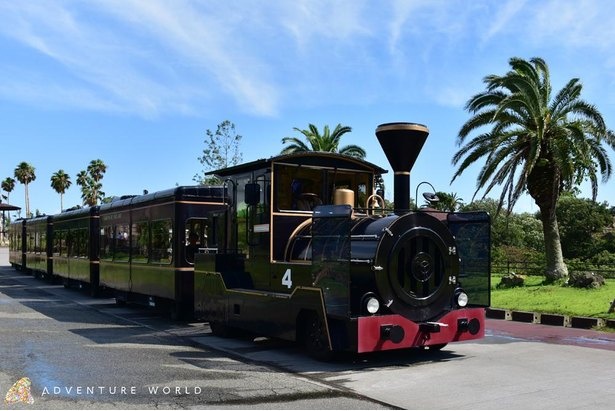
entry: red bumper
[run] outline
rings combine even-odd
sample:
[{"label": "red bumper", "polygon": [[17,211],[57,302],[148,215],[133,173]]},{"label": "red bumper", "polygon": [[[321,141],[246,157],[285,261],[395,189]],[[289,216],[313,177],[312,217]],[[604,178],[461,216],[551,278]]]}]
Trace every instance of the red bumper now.
[{"label": "red bumper", "polygon": [[357,345],[359,353],[403,348],[418,347],[443,344],[458,341],[463,341],[483,338],[485,333],[485,308],[480,308],[454,310],[448,313],[436,321],[427,323],[416,323],[398,315],[363,317],[358,318],[358,338]]}]

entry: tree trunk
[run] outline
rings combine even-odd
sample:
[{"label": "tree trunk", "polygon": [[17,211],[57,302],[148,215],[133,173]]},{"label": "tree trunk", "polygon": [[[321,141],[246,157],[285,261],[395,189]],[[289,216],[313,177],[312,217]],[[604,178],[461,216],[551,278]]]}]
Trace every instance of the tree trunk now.
[{"label": "tree trunk", "polygon": [[561,176],[559,170],[554,166],[554,162],[545,157],[540,159],[529,174],[527,181],[527,188],[530,195],[535,201],[540,211],[540,216],[543,228],[543,234],[545,243],[546,265],[545,276],[547,282],[553,282],[567,277],[568,273],[567,266],[564,264],[558,225],[556,215],[556,207],[561,191]]},{"label": "tree trunk", "polygon": [[30,218],[29,196],[28,189],[28,184],[26,183],[24,184],[25,190],[25,198],[26,214],[26,218]]},{"label": "tree trunk", "polygon": [[545,245],[546,260],[547,266],[546,265],[545,275],[547,282],[552,282],[566,278],[568,275],[568,270],[566,264],[564,263],[559,232],[555,210],[544,208],[540,208],[541,220],[542,222]]}]

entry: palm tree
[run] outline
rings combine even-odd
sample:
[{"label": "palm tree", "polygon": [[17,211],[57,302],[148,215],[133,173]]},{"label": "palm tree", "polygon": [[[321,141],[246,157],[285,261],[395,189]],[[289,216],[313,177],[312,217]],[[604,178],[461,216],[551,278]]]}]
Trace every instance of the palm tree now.
[{"label": "palm tree", "polygon": [[439,192],[435,193],[439,200],[435,203],[433,205],[429,204],[434,208],[438,210],[449,212],[454,212],[458,210],[463,204],[463,198],[458,197],[457,193],[451,192],[452,193]]},{"label": "palm tree", "polygon": [[14,191],[15,185],[15,179],[11,178],[12,177],[7,177],[6,179],[2,181],[1,186],[2,190],[4,190],[7,194],[5,197],[7,201],[7,203],[10,203],[10,192]]},{"label": "palm tree", "polygon": [[91,177],[90,178],[85,170],[81,170],[76,177],[76,184],[81,187],[81,196],[84,205],[89,204],[89,200],[91,197],[90,183]]},{"label": "palm tree", "polygon": [[[11,178],[12,177],[8,177],[2,181],[1,186],[2,190],[6,191],[6,195],[2,195],[2,199],[0,200],[0,204],[4,198],[10,205],[10,192],[14,191],[15,185],[15,179]],[[5,214],[3,210],[2,215],[1,228],[2,232],[0,236],[0,243],[4,244],[5,238],[5,231],[6,225]],[[9,223],[10,221],[10,215],[9,217]]]},{"label": "palm tree", "polygon": [[84,169],[77,174],[77,177],[76,181],[77,185],[82,186],[82,187],[87,185],[88,183],[88,175],[86,171]]},{"label": "palm tree", "polygon": [[[509,214],[520,196],[527,191],[539,207],[544,236],[547,266],[545,274],[548,282],[567,277],[567,268],[563,260],[559,231],[555,210],[561,192],[576,185],[588,178],[591,184],[594,200],[597,194],[597,172],[605,183],[611,175],[612,167],[603,143],[615,148],[615,134],[606,127],[603,117],[596,107],[580,99],[582,86],[578,78],[573,78],[552,98],[548,65],[541,59],[536,57],[528,61],[518,58],[511,58],[509,62],[512,69],[503,76],[491,75],[484,78],[487,90],[473,96],[465,106],[473,115],[459,130],[458,145],[466,144],[453,156],[453,164],[459,166],[451,181],[481,157],[485,157],[485,163],[478,175],[476,195],[481,189],[485,190],[483,198],[496,186],[501,186],[502,190],[499,201],[498,211],[506,201]],[[466,143],[469,133],[490,125],[490,131],[482,131]]]},{"label": "palm tree", "polygon": [[102,190],[102,184],[100,181],[103,177],[107,169],[107,167],[101,159],[92,160],[88,166],[87,170],[93,181],[94,182],[90,185],[91,191],[91,196],[87,204],[91,206],[97,204],[99,200],[103,201],[105,194]]},{"label": "palm tree", "polygon": [[107,167],[101,159],[92,160],[88,166],[87,170],[89,174],[95,182],[100,181],[103,177],[103,176],[106,171]]},{"label": "palm tree", "polygon": [[22,184],[24,184],[25,192],[25,197],[26,217],[31,217],[30,209],[29,204],[29,200],[28,185],[36,179],[35,170],[33,166],[26,162],[20,162],[14,171],[14,175],[17,180]]},{"label": "palm tree", "polygon": [[290,144],[282,150],[281,154],[289,154],[298,152],[315,151],[334,152],[350,156],[361,159],[365,159],[366,153],[364,149],[356,145],[349,145],[339,148],[340,139],[346,133],[351,132],[351,127],[345,126],[338,124],[332,133],[328,125],[324,126],[323,134],[321,135],[317,127],[313,124],[309,124],[308,129],[304,130],[295,127],[294,129],[303,135],[307,139],[308,145],[299,138],[295,137],[285,137],[281,140],[283,144]]},{"label": "palm tree", "polygon": [[65,171],[61,169],[52,175],[51,180],[51,187],[60,195],[61,201],[61,206],[60,211],[64,210],[63,209],[63,196],[65,192],[70,186],[72,183],[68,174],[64,172]]},{"label": "palm tree", "polygon": [[105,194],[102,190],[102,185],[101,181],[107,168],[107,167],[102,160],[98,159],[99,160],[92,160],[88,166],[87,171],[83,170],[78,173],[76,181],[77,185],[81,186],[82,195],[81,196],[84,204],[91,206],[98,204],[98,201],[104,199]]}]

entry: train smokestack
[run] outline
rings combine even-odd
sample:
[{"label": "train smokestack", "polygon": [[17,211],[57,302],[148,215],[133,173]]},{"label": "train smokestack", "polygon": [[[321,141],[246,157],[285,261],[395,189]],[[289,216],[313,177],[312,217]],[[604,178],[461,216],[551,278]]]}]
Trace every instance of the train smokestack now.
[{"label": "train smokestack", "polygon": [[395,212],[410,210],[410,172],[427,138],[429,131],[426,126],[420,124],[410,123],[386,123],[378,126],[376,130],[376,135],[394,172],[394,196]]}]

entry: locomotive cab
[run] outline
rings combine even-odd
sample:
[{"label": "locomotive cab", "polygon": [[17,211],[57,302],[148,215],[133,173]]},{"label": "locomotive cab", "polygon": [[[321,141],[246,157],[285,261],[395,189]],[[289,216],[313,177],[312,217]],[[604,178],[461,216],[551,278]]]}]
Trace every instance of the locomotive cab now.
[{"label": "locomotive cab", "polygon": [[234,245],[222,253],[195,255],[195,307],[197,316],[209,321],[213,332],[222,335],[232,330],[304,342],[311,354],[320,357],[339,351],[365,352],[410,347],[440,348],[449,342],[479,338],[484,335],[484,307],[489,305],[489,273],[490,223],[487,213],[441,213],[434,210],[409,210],[409,172],[428,134],[427,127],[408,123],[379,125],[376,133],[395,172],[394,210],[385,210],[382,189],[377,184],[385,170],[368,162],[333,153],[313,152],[283,155],[214,172],[233,188],[232,230],[225,234]]}]

